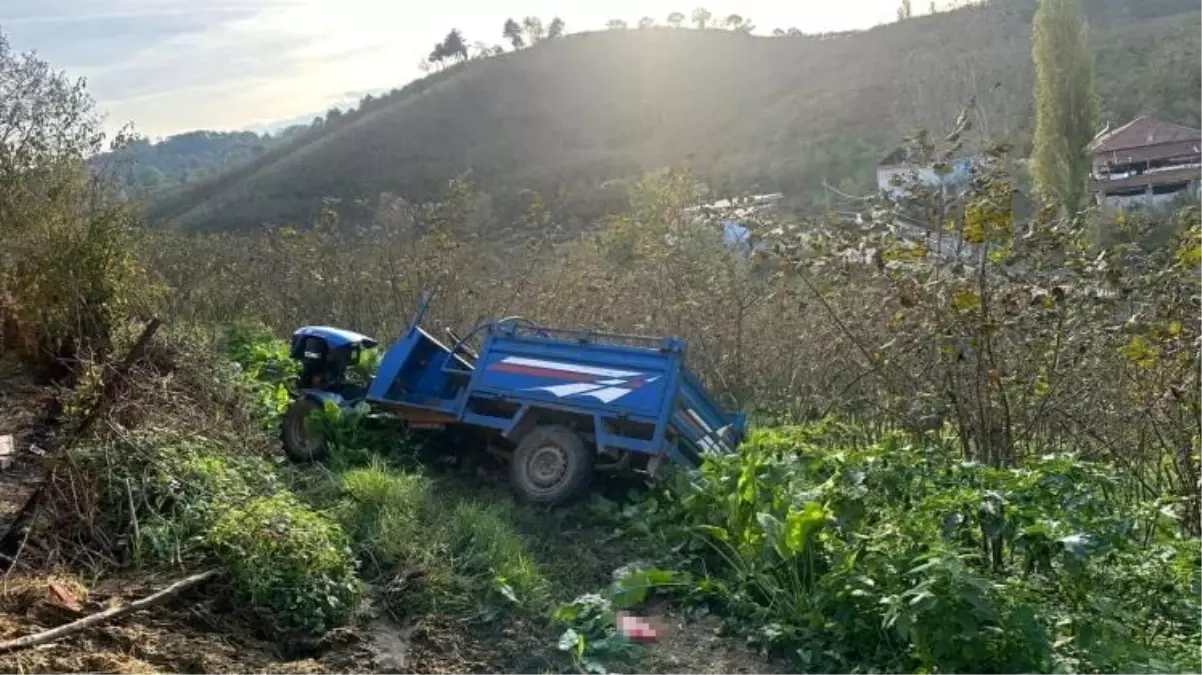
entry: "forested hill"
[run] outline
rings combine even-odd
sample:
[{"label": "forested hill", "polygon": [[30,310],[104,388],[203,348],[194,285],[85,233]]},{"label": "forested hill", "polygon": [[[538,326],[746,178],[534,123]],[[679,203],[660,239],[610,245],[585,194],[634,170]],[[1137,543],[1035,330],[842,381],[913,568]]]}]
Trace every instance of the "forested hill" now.
[{"label": "forested hill", "polygon": [[[472,182],[489,193],[500,215],[520,208],[522,190],[538,190],[556,211],[584,221],[608,210],[625,197],[613,181],[666,165],[689,166],[720,192],[775,189],[800,198],[815,195],[824,180],[847,189],[871,190],[875,163],[914,128],[948,129],[966,99],[975,94],[983,112],[981,129],[994,138],[1009,137],[1023,150],[1032,125],[1030,26],[1036,0],[995,1],[853,33],[819,36],[758,37],[732,31],[655,28],[578,34],[541,42],[527,49],[453,66],[326,123],[318,130],[267,152],[236,170],[157,201],[150,218],[202,229],[247,228],[269,221],[306,222],[322,197],[373,200],[384,191],[418,201],[438,195],[450,179],[469,171]],[[1117,124],[1147,110],[1186,124],[1199,124],[1200,13],[1196,0],[1086,0],[1104,120]]]},{"label": "forested hill", "polygon": [[154,143],[145,138],[135,138],[118,150],[97,155],[91,163],[95,170],[109,175],[132,196],[150,198],[167,191],[186,187],[206,181],[232,169],[243,166],[278,145],[283,143],[308,130],[303,127],[294,127],[271,135],[242,131],[233,132],[195,131],[175,135]]}]

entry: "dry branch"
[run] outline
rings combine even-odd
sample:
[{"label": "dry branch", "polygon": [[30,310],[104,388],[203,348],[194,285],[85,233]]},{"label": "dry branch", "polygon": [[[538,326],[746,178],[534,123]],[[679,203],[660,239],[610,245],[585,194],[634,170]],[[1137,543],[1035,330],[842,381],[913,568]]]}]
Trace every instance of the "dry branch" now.
[{"label": "dry branch", "polygon": [[151,607],[175,596],[185,590],[215,577],[220,573],[216,570],[210,570],[180,580],[153,594],[123,606],[111,608],[75,621],[49,630],[0,643],[0,653],[22,649],[46,643],[113,620],[134,612]]}]

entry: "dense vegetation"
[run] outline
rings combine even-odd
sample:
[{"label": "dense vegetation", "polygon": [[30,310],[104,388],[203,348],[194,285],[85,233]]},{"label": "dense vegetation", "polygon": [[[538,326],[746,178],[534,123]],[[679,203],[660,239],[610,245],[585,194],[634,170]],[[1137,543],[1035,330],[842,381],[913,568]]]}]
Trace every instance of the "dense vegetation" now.
[{"label": "dense vegetation", "polygon": [[779,427],[758,431],[737,455],[708,463],[699,477],[684,477],[655,499],[624,509],[619,520],[659,556],[649,561],[674,574],[661,576],[668,591],[736,618],[736,631],[770,650],[787,655],[801,672],[1192,672],[1200,665],[1197,591],[1202,590],[1199,541],[1182,535],[1157,500],[1142,501],[1125,478],[1108,467],[1068,455],[1044,455],[1015,470],[967,462],[936,437],[916,445],[899,434],[866,443],[860,429],[829,422],[805,427]]},{"label": "dense vegetation", "polygon": [[[157,204],[151,217],[209,230],[254,227],[266,221],[307,223],[324,197],[340,197],[348,210],[361,198],[373,207],[384,192],[418,202],[437,198],[447,181],[466,173],[492,200],[496,219],[502,223],[523,212],[523,190],[541,193],[561,222],[581,224],[621,209],[627,197],[612,182],[668,165],[690,167],[720,195],[781,190],[803,202],[823,196],[822,182],[863,194],[875,186],[874,165],[915,128],[950,129],[957,110],[944,103],[978,96],[980,128],[992,139],[1009,139],[1024,152],[1034,127],[1030,38],[1035,0],[983,3],[850,34],[760,37],[737,31],[659,27],[574,34],[496,57],[454,65],[332,121],[316,136],[267,155],[222,178]],[[1146,2],[1098,0],[1083,3],[1095,54],[1102,120],[1120,124],[1147,110],[1185,124],[1199,124],[1200,85],[1196,73],[1200,14],[1189,0]]]},{"label": "dense vegetation", "polygon": [[145,138],[134,138],[117,150],[100,154],[90,162],[95,171],[107,174],[134,198],[149,199],[161,197],[163,193],[198,183],[245,164],[262,155],[271,148],[305,132],[304,128],[295,127],[280,131],[273,135],[239,132],[196,131],[175,135],[154,143]]},{"label": "dense vegetation", "polygon": [[[1015,209],[1023,164],[987,131],[915,134],[907,149],[918,160],[945,158],[960,138],[987,151],[966,193],[946,198],[916,187],[904,203],[873,203],[886,217],[854,226],[762,212],[746,220],[755,236],[747,248],[730,247],[713,217],[686,210],[716,189],[688,170],[653,171],[621,185],[622,205],[583,234],[559,226],[552,210],[567,202],[524,196],[519,217],[505,219],[500,197],[455,180],[424,202],[387,197],[348,209],[328,200],[300,227],[203,234],[141,228],[130,205],[86,167],[103,142],[85,89],[33,57],[16,57],[0,44],[1,139],[0,208],[0,350],[54,376],[64,389],[45,499],[29,539],[40,543],[21,563],[88,568],[90,577],[211,565],[223,573],[210,590],[248,631],[289,643],[364,619],[365,598],[399,622],[446,619],[440,630],[512,634],[525,640],[473,663],[473,670],[644,669],[635,645],[615,633],[615,617],[656,597],[723,618],[727,629],[797,671],[1056,672],[1198,671],[1202,667],[1200,473],[1202,454],[1199,311],[1202,213],[1196,205],[1156,219],[1043,206],[1026,218]],[[737,452],[643,492],[551,513],[520,506],[485,480],[491,466],[480,447],[453,436],[420,439],[363,413],[329,408],[313,419],[333,445],[325,464],[306,468],[280,464],[275,432],[296,378],[282,338],[298,325],[321,322],[389,338],[399,333],[425,288],[438,288],[429,328],[469,326],[498,315],[521,314],[552,324],[686,337],[690,364],[712,388],[753,412],[756,432]],[[959,249],[947,257],[896,233],[890,211],[924,212]],[[644,30],[642,37],[574,36],[525,51],[527,55],[620,39],[706,41],[708,34]],[[424,102],[516,56],[450,68],[422,83]],[[168,323],[124,375],[113,368],[151,315]],[[977,116],[986,103],[937,104],[925,95],[917,100],[948,120]],[[383,118],[402,99],[321,135],[327,141]],[[963,21],[1000,10],[993,4],[929,21]],[[435,467],[447,459],[470,465],[459,475]],[[1085,3],[1103,16],[1123,3]]]}]

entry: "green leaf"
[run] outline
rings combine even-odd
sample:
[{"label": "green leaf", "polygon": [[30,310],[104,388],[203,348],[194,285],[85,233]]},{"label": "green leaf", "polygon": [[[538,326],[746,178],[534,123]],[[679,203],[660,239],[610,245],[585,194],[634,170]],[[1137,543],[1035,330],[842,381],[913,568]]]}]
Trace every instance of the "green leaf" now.
[{"label": "green leaf", "polygon": [[954,292],[952,300],[952,305],[955,310],[961,312],[977,311],[980,307],[980,296],[974,291],[968,290]]},{"label": "green leaf", "polygon": [[558,641],[558,650],[567,652],[579,650],[578,646],[583,644],[584,640],[583,636],[578,633],[575,629],[569,628],[562,633]]},{"label": "green leaf", "polygon": [[1136,363],[1142,367],[1149,368],[1154,367],[1159,358],[1159,350],[1150,343],[1146,338],[1141,335],[1136,335],[1124,346],[1120,350],[1121,355],[1126,359]]},{"label": "green leaf", "polygon": [[1178,261],[1183,266],[1195,270],[1202,264],[1202,246],[1195,244],[1183,246],[1178,252]]},{"label": "green leaf", "polygon": [[503,577],[496,577],[493,582],[495,590],[508,600],[516,605],[520,603],[513,588],[506,581]]},{"label": "green leaf", "polygon": [[824,525],[830,515],[826,508],[816,502],[808,502],[801,511],[791,511],[786,518],[785,529],[785,548],[794,556],[800,554],[805,548],[812,534]]},{"label": "green leaf", "polygon": [[640,569],[629,573],[611,585],[609,593],[610,600],[614,608],[621,609],[626,609],[642,604],[648,597],[652,584],[646,571]]},{"label": "green leaf", "polygon": [[1084,559],[1087,555],[1087,546],[1089,542],[1088,534],[1076,533],[1071,535],[1064,537],[1059,540],[1066,551],[1078,559]]},{"label": "green leaf", "polygon": [[717,526],[707,525],[698,525],[698,530],[707,534],[719,541],[724,542],[729,542],[730,538],[726,529]]}]

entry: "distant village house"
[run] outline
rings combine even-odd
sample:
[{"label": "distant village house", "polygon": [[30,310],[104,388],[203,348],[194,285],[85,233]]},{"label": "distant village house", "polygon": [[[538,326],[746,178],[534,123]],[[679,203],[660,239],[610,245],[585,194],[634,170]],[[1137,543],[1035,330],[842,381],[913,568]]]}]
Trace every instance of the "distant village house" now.
[{"label": "distant village house", "polygon": [[963,192],[971,181],[974,157],[961,157],[948,162],[945,170],[937,170],[933,165],[919,166],[909,161],[905,147],[899,147],[880,161],[876,171],[878,190],[892,199],[897,199],[907,196],[911,186],[915,183],[931,189],[937,189],[945,196],[951,196]]},{"label": "distant village house", "polygon": [[1103,130],[1086,148],[1092,159],[1091,192],[1097,205],[1114,209],[1170,207],[1180,202],[1198,200],[1200,192],[1202,169],[1202,133],[1197,129],[1147,116],[1141,116],[1117,128]]},{"label": "distant village house", "polygon": [[[748,196],[734,200],[724,199],[711,203],[693,206],[683,209],[686,214],[717,221],[722,230],[724,243],[727,247],[746,254],[750,254],[752,234],[744,223],[758,213],[776,209],[783,198],[783,192]],[[762,243],[756,247],[763,247]]]}]

